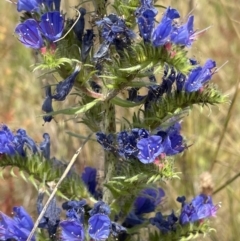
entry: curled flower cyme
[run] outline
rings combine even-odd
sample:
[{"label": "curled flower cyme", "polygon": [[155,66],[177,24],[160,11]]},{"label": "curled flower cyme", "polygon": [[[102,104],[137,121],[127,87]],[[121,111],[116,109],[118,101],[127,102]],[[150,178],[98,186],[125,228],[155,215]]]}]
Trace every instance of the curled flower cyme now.
[{"label": "curled flower cyme", "polygon": [[108,42],[113,43],[115,39],[117,39],[121,36],[125,37],[128,39],[132,39],[135,37],[135,33],[130,29],[127,27],[124,20],[118,16],[114,14],[111,14],[106,17],[105,17],[101,20],[96,22],[96,24],[102,28],[102,37]]},{"label": "curled flower cyme", "polygon": [[107,135],[101,132],[97,132],[96,135],[98,143],[102,145],[105,150],[110,151],[114,151],[115,149],[114,145],[113,144],[113,136],[111,134]]},{"label": "curled flower cyme", "polygon": [[12,155],[16,154],[15,147],[15,145],[13,143],[14,139],[14,135],[9,128],[5,125],[0,125],[0,154],[3,154]]},{"label": "curled flower cyme", "polygon": [[62,208],[65,210],[67,210],[66,215],[67,219],[70,220],[75,220],[81,223],[84,221],[84,206],[86,205],[86,201],[85,200],[75,201],[77,200],[73,200],[65,202],[62,204]]},{"label": "curled flower cyme", "polygon": [[109,215],[111,212],[109,206],[102,201],[98,201],[98,202],[94,204],[94,206],[89,212],[90,216],[92,216],[96,214],[100,214]]},{"label": "curled flower cyme", "polygon": [[172,231],[174,231],[176,227],[176,225],[175,225],[178,220],[173,211],[170,215],[169,215],[166,217],[163,216],[161,212],[157,212],[159,213],[156,213],[155,217],[149,219],[150,223],[158,228],[161,232],[166,233]]},{"label": "curled flower cyme", "polygon": [[152,0],[142,0],[141,2],[141,6],[137,9],[135,13],[136,15],[136,21],[137,21],[141,37],[143,38],[145,42],[150,42],[153,29],[154,29],[155,21],[155,16],[156,16],[158,12],[156,8],[153,7],[153,5]]}]

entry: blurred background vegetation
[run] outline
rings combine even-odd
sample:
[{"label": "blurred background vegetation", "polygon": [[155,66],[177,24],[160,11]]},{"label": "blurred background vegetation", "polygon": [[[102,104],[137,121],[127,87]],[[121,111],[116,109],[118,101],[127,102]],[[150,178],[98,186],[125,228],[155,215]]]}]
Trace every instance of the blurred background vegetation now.
[{"label": "blurred background vegetation", "polygon": [[[186,0],[182,1],[176,0],[157,1],[157,4],[168,5],[178,9],[184,21],[191,11],[195,17],[195,28],[199,30],[213,26],[197,40],[190,51],[189,57],[196,57],[202,64],[209,58],[215,59],[219,67],[228,60],[228,64],[223,67],[219,72],[214,75],[213,80],[225,94],[229,96],[229,102],[223,105],[209,108],[194,107],[189,116],[183,120],[183,134],[191,147],[180,157],[176,161],[176,171],[180,173],[181,180],[172,180],[162,186],[167,193],[163,206],[167,213],[172,208],[176,209],[180,207],[175,200],[177,196],[186,195],[189,200],[194,196],[202,192],[212,194],[214,203],[222,202],[216,218],[211,220],[211,225],[218,231],[210,234],[205,240],[236,241],[240,238],[240,181],[238,177],[240,173],[240,107],[238,94],[239,90],[240,58],[240,3],[236,0]],[[49,80],[45,78],[37,78],[41,73],[32,73],[31,66],[39,60],[37,54],[21,45],[13,34],[16,25],[19,17],[15,10],[15,6],[5,1],[0,0],[0,55],[1,59],[0,70],[1,75],[0,82],[0,123],[5,123],[12,129],[24,128],[32,138],[38,142],[42,142],[42,134],[48,131],[52,140],[52,156],[68,161],[80,145],[80,140],[66,134],[66,130],[83,135],[87,132],[82,125],[78,124],[73,120],[68,120],[66,116],[57,116],[53,122],[44,124],[41,116],[41,107],[44,97],[44,92],[42,88]],[[10,214],[13,205],[21,205],[34,210],[36,192],[31,186],[20,179],[11,177],[8,171],[5,171],[4,179],[0,179],[0,211]],[[80,173],[87,164],[101,169],[102,160],[100,147],[92,141],[79,158],[76,168]],[[64,102],[54,108],[59,109],[76,101],[75,97],[70,97]],[[75,6],[77,1],[62,1],[64,6],[68,11],[68,6]],[[130,111],[121,109],[121,115],[127,115]],[[158,18],[161,19],[161,9]],[[223,187],[220,191],[218,187]]]}]

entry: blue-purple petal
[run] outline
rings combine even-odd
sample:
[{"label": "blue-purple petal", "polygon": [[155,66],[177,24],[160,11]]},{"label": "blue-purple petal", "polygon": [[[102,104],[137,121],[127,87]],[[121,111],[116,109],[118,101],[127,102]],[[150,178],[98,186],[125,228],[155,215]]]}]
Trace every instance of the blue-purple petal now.
[{"label": "blue-purple petal", "polygon": [[42,34],[50,41],[52,42],[58,39],[62,36],[62,34],[64,27],[64,19],[60,12],[58,11],[51,11],[53,12],[48,12],[42,15],[40,25],[39,23],[41,30]]},{"label": "blue-purple petal", "polygon": [[97,241],[99,241],[106,240],[109,236],[110,235],[111,221],[109,217],[107,215],[103,214],[95,214],[90,218],[88,222],[89,224],[89,230],[88,228],[89,235],[91,238]]},{"label": "blue-purple petal", "polygon": [[43,47],[44,45],[43,41],[39,28],[37,21],[33,19],[29,19],[24,22],[16,26],[15,32],[18,36],[19,41],[21,42],[27,47],[35,49],[39,49]]}]

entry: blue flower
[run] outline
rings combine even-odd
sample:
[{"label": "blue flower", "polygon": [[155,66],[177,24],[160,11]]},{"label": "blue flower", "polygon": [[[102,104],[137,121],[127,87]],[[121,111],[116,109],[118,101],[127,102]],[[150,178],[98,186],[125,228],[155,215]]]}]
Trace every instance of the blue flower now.
[{"label": "blue flower", "polygon": [[[53,112],[52,101],[51,86],[47,86],[45,87],[46,95],[45,99],[42,105],[42,111],[46,112],[46,114],[49,113]],[[49,115],[50,116],[43,116],[43,120],[46,122],[50,122],[53,118],[53,117]]]},{"label": "blue flower", "polygon": [[208,59],[203,67],[199,66],[193,69],[190,73],[186,81],[184,86],[184,90],[187,92],[192,92],[197,91],[201,89],[205,83],[209,81],[214,73],[215,72],[211,70],[216,67],[216,62],[210,59]]},{"label": "blue flower", "polygon": [[24,208],[20,206],[18,208],[17,206],[13,208],[14,217],[12,218],[19,224],[17,225],[21,226],[26,229],[30,231],[31,231],[34,225],[32,218],[31,218]]},{"label": "blue flower", "polygon": [[96,180],[97,174],[97,170],[95,168],[89,167],[85,167],[81,177],[83,181],[88,188],[89,192],[93,195],[95,194],[95,192],[97,184]]},{"label": "blue flower", "polygon": [[[27,240],[28,237],[30,233],[33,222],[27,212],[21,207],[15,207],[14,210],[16,216],[13,219],[4,214],[5,213],[0,212],[0,239],[3,240],[9,240],[13,239],[19,241],[23,240]],[[32,237],[31,241],[35,241],[35,237]]]},{"label": "blue flower", "polygon": [[174,231],[176,227],[175,226],[175,225],[178,220],[173,211],[169,216],[165,217],[159,212],[157,212],[154,218],[150,218],[149,220],[151,224],[156,226],[161,232],[166,233],[170,231]]},{"label": "blue flower", "polygon": [[44,141],[40,143],[39,147],[41,152],[42,152],[43,157],[47,160],[50,160],[50,137],[48,133],[44,133],[43,135]]},{"label": "blue flower", "polygon": [[178,202],[182,203],[182,208],[181,213],[179,218],[180,224],[192,223],[197,221],[200,220],[214,216],[215,216],[218,209],[218,205],[213,205],[212,198],[209,196],[202,194],[201,194],[196,197],[189,203],[185,203],[185,197],[178,197],[177,200]]},{"label": "blue flower", "polygon": [[89,226],[88,232],[90,237],[95,240],[97,241],[101,241],[105,240],[109,237],[111,228],[111,221],[107,215],[103,214],[95,214],[90,218],[88,222]]},{"label": "blue flower", "polygon": [[144,138],[139,141],[138,140],[137,147],[139,149],[138,158],[142,163],[146,164],[154,162],[157,157],[162,153],[164,152],[164,147],[162,144],[162,139],[160,136],[154,135],[147,138]]},{"label": "blue flower", "polygon": [[59,82],[56,87],[56,94],[52,95],[52,98],[58,101],[63,101],[70,92],[74,84],[74,82],[77,76],[80,71],[80,67],[77,65],[75,68],[74,72],[67,78],[64,80]]},{"label": "blue flower", "polygon": [[84,219],[84,206],[86,205],[86,201],[84,200],[77,201],[75,200],[71,200],[73,201],[68,201],[62,204],[62,208],[65,210],[67,210],[66,215],[66,217],[70,220],[74,220],[80,222],[78,223],[83,223]]},{"label": "blue flower", "polygon": [[188,19],[187,23],[179,27],[177,26],[175,26],[171,34],[171,42],[173,42],[175,44],[183,45],[189,47],[190,47],[195,39],[193,37],[194,32],[193,28],[194,16],[190,16]]},{"label": "blue flower", "polygon": [[141,0],[141,4],[139,8],[136,9],[135,14],[137,16],[141,15],[142,14],[147,10],[151,10],[156,16],[158,12],[156,8],[154,8],[153,4],[153,0]]},{"label": "blue flower", "polygon": [[149,188],[144,190],[143,190],[140,195],[135,201],[134,204],[134,213],[137,215],[141,215],[141,214],[153,212],[157,206],[158,205],[159,205],[165,195],[163,189],[159,188],[157,189]]},{"label": "blue flower", "polygon": [[62,36],[62,34],[64,27],[64,19],[60,12],[58,11],[51,11],[53,12],[48,12],[42,15],[41,17],[40,28],[42,33],[48,40],[52,42],[58,39]]},{"label": "blue flower", "polygon": [[154,29],[154,25],[155,17],[156,16],[158,12],[156,8],[153,7],[153,5],[152,0],[142,0],[141,2],[141,6],[137,9],[135,13],[137,18],[137,21],[141,37],[143,38],[145,42],[150,42],[153,29]]},{"label": "blue flower", "polygon": [[161,136],[163,138],[163,142],[165,147],[164,152],[167,156],[175,155],[182,152],[186,147],[184,143],[183,138],[180,134],[181,126],[179,122],[176,122],[176,123],[165,130],[161,130],[157,132],[157,135]]},{"label": "blue flower", "polygon": [[147,138],[149,134],[145,129],[141,129],[135,128],[136,129],[132,129],[131,132],[123,131],[119,133],[118,133],[117,137],[118,147],[118,154],[126,159],[130,158],[134,158],[136,157],[138,153],[137,142],[142,138]]},{"label": "blue flower", "polygon": [[26,131],[23,129],[18,129],[17,132],[17,136],[19,136],[19,137],[29,148],[30,149],[32,150],[33,154],[36,154],[38,151],[37,145],[36,144],[32,138],[28,136]]},{"label": "blue flower", "polygon": [[136,136],[135,136],[131,133],[126,132],[128,131],[123,131],[119,133],[118,133],[117,137],[118,147],[118,151],[119,155],[127,159],[133,157],[137,155],[138,151],[137,146],[136,148],[137,142]]},{"label": "blue flower", "polygon": [[24,22],[16,26],[15,33],[18,34],[18,38],[21,43],[22,43],[27,47],[35,49],[39,49],[43,47],[44,45],[40,30],[39,31],[39,27],[37,21],[33,19],[29,19]]},{"label": "blue flower", "polygon": [[96,22],[96,24],[102,28],[102,37],[108,42],[113,43],[115,39],[120,38],[120,36],[125,37],[128,39],[131,39],[135,37],[135,35],[133,31],[131,29],[127,28],[125,23],[123,19],[114,14],[111,14],[101,20]]},{"label": "blue flower", "polygon": [[111,134],[107,135],[101,132],[97,132],[96,134],[98,143],[101,144],[104,149],[108,151],[115,151],[115,148],[113,144],[113,136]]},{"label": "blue flower", "polygon": [[152,42],[155,47],[161,46],[165,44],[166,42],[170,40],[170,35],[172,31],[172,23],[173,19],[179,18],[180,16],[177,10],[172,8],[168,7],[161,21],[157,27],[155,29],[152,34]]},{"label": "blue flower", "polygon": [[[57,207],[56,198],[54,197],[51,201],[45,213],[38,226],[38,227],[43,229],[47,229],[48,233],[50,237],[51,238],[55,236],[57,231],[58,226],[60,221],[60,217],[61,209]],[[41,192],[38,194],[37,203],[37,208],[38,214],[40,214],[43,208],[43,202],[44,194],[45,193]]]},{"label": "blue flower", "polygon": [[[179,72],[176,75],[176,82],[177,92],[179,92],[183,90],[184,88],[184,87],[186,80],[187,76]],[[197,65],[198,63],[195,59],[191,59],[190,57],[189,61],[191,65]]]},{"label": "blue flower", "polygon": [[10,129],[5,125],[0,125],[0,154],[3,154],[12,155],[16,154],[15,145],[13,144],[14,138],[14,136]]},{"label": "blue flower", "polygon": [[90,216],[92,216],[96,214],[100,214],[109,215],[111,211],[110,210],[109,206],[102,201],[97,201],[99,202],[95,203],[93,208],[91,208],[93,209],[89,211]]},{"label": "blue flower", "polygon": [[18,12],[25,11],[36,11],[38,10],[39,2],[38,0],[18,0],[17,5],[17,10]]},{"label": "blue flower", "polygon": [[84,233],[84,229],[82,224],[74,220],[65,220],[61,222],[60,221],[61,233],[61,240],[66,241],[72,240],[73,241],[83,241],[85,240]]}]

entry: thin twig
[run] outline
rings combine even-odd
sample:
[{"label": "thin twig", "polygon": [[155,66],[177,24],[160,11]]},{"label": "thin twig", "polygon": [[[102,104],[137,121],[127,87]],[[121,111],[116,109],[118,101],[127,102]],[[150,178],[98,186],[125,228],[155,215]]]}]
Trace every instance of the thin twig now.
[{"label": "thin twig", "polygon": [[35,223],[33,228],[29,235],[27,240],[25,241],[30,241],[34,234],[47,209],[51,201],[54,197],[58,189],[58,188],[64,179],[65,178],[72,167],[81,151],[84,146],[90,138],[92,134],[92,132],[86,139],[81,146],[76,152],[73,156],[65,171],[64,172],[53,190],[51,194],[39,216],[36,222]]},{"label": "thin twig", "polygon": [[227,186],[234,181],[240,176],[240,173],[236,174],[235,176],[228,180],[221,186],[213,192],[213,196],[214,195],[216,194]]},{"label": "thin twig", "polygon": [[78,12],[78,16],[74,23],[64,36],[52,42],[54,42],[54,43],[59,41],[65,38],[68,34],[73,28],[77,23],[80,18],[81,14],[78,10],[79,9],[76,9],[74,10]]}]

